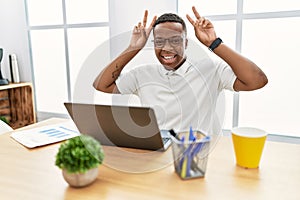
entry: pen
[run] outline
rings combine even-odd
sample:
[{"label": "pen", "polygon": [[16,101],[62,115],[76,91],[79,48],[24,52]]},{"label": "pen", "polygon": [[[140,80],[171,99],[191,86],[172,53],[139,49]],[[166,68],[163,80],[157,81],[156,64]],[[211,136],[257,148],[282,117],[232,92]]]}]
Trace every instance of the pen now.
[{"label": "pen", "polygon": [[208,136],[204,137],[206,138],[202,138],[195,148],[194,147],[193,155],[195,155],[202,149],[203,145],[204,145],[210,141],[210,137]]},{"label": "pen", "polygon": [[[203,159],[204,158],[202,157],[207,155],[202,155],[207,153],[208,143],[209,145],[210,138],[209,136],[205,136],[207,137],[201,139],[197,144],[192,152],[192,156],[191,154],[192,160],[191,168],[195,171],[201,171],[199,172],[203,173],[201,169],[198,166],[199,159]],[[201,151],[205,151],[202,154],[198,155],[198,153]]]},{"label": "pen", "polygon": [[[191,168],[191,162],[193,158],[192,156],[193,154],[192,148],[193,150],[194,144],[192,143],[190,144],[189,145],[187,152],[187,159],[186,157],[187,161],[186,172],[186,176],[190,177],[188,176],[190,176]],[[194,136],[192,126],[190,126],[189,137],[189,141],[195,142],[194,141],[197,139]]]},{"label": "pen", "polygon": [[192,126],[190,126],[189,135],[189,141],[194,141],[195,139],[194,134],[193,136],[193,131]]},{"label": "pen", "polygon": [[[188,144],[187,149],[184,151],[183,156],[180,162],[181,170],[181,177],[184,178],[188,176],[190,176],[190,174],[191,166],[190,168],[191,162],[191,149],[193,148],[193,144],[189,143]],[[187,141],[191,142],[190,141],[194,142],[196,139],[193,134],[192,126],[191,128],[190,126],[189,135],[189,140]]]}]

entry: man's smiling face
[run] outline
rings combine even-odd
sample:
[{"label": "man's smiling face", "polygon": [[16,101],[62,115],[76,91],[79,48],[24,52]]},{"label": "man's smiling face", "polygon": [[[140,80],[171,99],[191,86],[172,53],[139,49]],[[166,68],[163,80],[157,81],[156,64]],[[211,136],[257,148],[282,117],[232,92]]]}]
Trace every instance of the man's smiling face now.
[{"label": "man's smiling face", "polygon": [[187,40],[182,26],[180,23],[172,22],[164,22],[166,23],[161,23],[155,26],[154,31],[153,29],[154,38],[154,42],[155,52],[156,56],[161,64],[167,69],[170,70],[174,70],[178,68],[182,63],[184,61],[185,55],[185,51],[187,44]]}]

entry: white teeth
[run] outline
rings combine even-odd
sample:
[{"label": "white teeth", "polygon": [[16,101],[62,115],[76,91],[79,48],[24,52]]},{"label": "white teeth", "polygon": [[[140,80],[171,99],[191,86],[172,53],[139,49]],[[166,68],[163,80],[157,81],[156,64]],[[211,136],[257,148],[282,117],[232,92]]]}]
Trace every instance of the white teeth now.
[{"label": "white teeth", "polygon": [[174,58],[174,56],[164,56],[165,59],[170,59]]}]

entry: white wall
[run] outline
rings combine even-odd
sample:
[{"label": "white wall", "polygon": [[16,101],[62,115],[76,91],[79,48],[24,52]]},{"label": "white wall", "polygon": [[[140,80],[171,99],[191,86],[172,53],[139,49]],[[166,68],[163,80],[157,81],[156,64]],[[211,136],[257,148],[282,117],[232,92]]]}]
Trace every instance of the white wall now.
[{"label": "white wall", "polygon": [[25,9],[24,0],[0,0],[0,48],[3,48],[4,52],[3,59],[1,63],[3,67],[1,67],[4,78],[8,78],[10,81],[10,75],[8,55],[14,53],[17,55],[18,62],[19,66],[20,78],[21,81],[32,81],[31,75],[31,71],[29,51],[29,45],[28,41],[26,24]]}]

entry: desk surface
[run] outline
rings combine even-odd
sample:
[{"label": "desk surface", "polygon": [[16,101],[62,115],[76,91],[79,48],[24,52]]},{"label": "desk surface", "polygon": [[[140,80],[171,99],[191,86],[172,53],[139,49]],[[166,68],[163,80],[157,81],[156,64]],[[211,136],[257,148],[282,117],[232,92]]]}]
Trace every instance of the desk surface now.
[{"label": "desk surface", "polygon": [[[61,170],[54,165],[55,159],[59,144],[54,144],[33,149],[27,149],[15,141],[7,133],[0,136],[0,193],[1,199],[8,199],[12,200],[21,199],[39,200],[80,199],[144,199],[242,199],[300,199],[300,145],[266,141],[259,169],[245,169],[235,165],[234,151],[230,137],[222,137],[209,156],[206,177],[190,180],[181,180],[174,172],[173,164],[169,162],[171,156],[171,148],[166,152],[152,155],[144,160],[126,156],[126,160],[114,149],[110,147],[104,147],[106,158],[105,164],[99,167],[99,175],[97,179],[92,185],[78,189],[69,187],[62,177]],[[28,128],[56,123],[64,121],[63,119],[51,119],[26,127]],[[135,170],[148,171],[144,173],[130,173]],[[126,151],[135,153],[131,155],[137,155],[135,151]],[[135,169],[131,166],[141,166]],[[155,167],[152,163],[159,163]],[[155,162],[150,161],[154,158]]]}]

